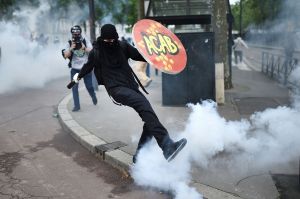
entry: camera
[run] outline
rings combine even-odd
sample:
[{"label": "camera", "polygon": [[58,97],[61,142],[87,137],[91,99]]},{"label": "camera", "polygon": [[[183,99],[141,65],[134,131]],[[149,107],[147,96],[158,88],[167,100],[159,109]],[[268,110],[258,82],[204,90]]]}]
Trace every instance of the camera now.
[{"label": "camera", "polygon": [[72,42],[74,42],[76,44],[75,49],[76,50],[80,49],[82,46],[82,39],[81,35],[72,35]]}]

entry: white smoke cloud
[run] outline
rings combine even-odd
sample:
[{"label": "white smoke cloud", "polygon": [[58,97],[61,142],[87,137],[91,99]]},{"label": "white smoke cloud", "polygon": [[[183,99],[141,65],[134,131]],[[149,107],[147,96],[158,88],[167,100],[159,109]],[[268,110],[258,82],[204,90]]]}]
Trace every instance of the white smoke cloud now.
[{"label": "white smoke cloud", "polygon": [[[132,175],[135,181],[138,185],[154,187],[160,190],[170,191],[175,195],[176,199],[199,199],[203,197],[193,188],[188,186],[192,179],[190,174],[191,170],[191,165],[195,164],[202,168],[214,167],[220,165],[224,166],[230,172],[249,172],[249,170],[263,170],[277,164],[285,163],[299,158],[300,150],[299,139],[300,141],[300,108],[296,106],[290,107],[282,106],[275,108],[269,108],[262,112],[254,113],[249,120],[232,121],[228,121],[220,116],[217,111],[215,102],[205,101],[201,104],[189,105],[192,110],[184,131],[180,133],[178,139],[182,137],[186,137],[188,141],[187,145],[179,155],[169,164],[165,159],[154,140],[149,143],[139,152],[137,164],[132,167]],[[299,79],[300,75],[296,70],[292,77]],[[253,164],[246,163],[256,162]]]},{"label": "white smoke cloud", "polygon": [[[0,22],[0,39],[1,55],[2,53],[0,64],[0,94],[23,88],[39,88],[44,86],[48,82],[57,78],[68,75],[67,61],[64,60],[61,54],[62,45],[56,44],[52,44],[50,38],[47,45],[40,45],[37,41],[33,40],[36,33],[42,33],[46,30],[41,29],[37,24],[39,23],[39,15],[44,14],[51,8],[46,1],[38,8],[24,7],[21,11],[17,11],[14,13],[15,19],[13,22]],[[49,27],[51,27],[51,23],[49,23]],[[45,35],[49,37],[51,35]]]},{"label": "white smoke cloud", "polygon": [[23,5],[22,10],[20,10],[18,11],[13,13],[13,15],[18,22],[18,23],[23,25],[32,31],[38,30],[39,27],[37,27],[39,21],[41,16],[49,11],[50,7],[50,6],[47,1],[42,2],[44,3],[41,2],[39,7],[38,9],[34,9],[31,7]]},{"label": "white smoke cloud", "polygon": [[198,193],[195,189],[188,186],[191,177],[189,172],[191,167],[190,162],[188,159],[188,153],[186,153],[186,150],[182,151],[172,162],[173,163],[168,163],[164,158],[161,151],[154,142],[153,140],[144,146],[140,151],[138,155],[138,160],[136,165],[132,169],[131,174],[134,179],[136,184],[141,186],[152,187],[156,188],[160,190],[168,192],[171,191],[176,197],[176,199],[199,199],[203,197]]},{"label": "white smoke cloud", "polygon": [[0,94],[22,88],[38,88],[43,87],[45,83],[56,78],[67,75],[67,68],[66,63],[61,55],[60,48],[61,47],[52,45],[45,47],[39,46],[37,42],[33,42],[21,36],[18,27],[10,23],[3,23],[0,25],[5,27],[5,30],[0,32],[0,42],[2,53],[0,68]]}]

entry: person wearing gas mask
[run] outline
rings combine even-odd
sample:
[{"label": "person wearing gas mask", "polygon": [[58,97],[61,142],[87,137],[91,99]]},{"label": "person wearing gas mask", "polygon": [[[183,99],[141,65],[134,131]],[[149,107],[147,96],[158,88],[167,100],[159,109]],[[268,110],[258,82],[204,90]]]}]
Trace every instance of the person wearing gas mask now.
[{"label": "person wearing gas mask", "polygon": [[[70,72],[71,74],[71,79],[77,72],[78,74],[85,63],[86,63],[88,59],[88,55],[92,48],[92,46],[90,42],[84,38],[83,38],[81,34],[82,32],[81,27],[77,25],[76,25],[71,28],[71,31],[72,39],[68,41],[68,43],[65,48],[62,51],[63,56],[65,59],[69,58],[69,65],[68,63],[69,68],[71,68]],[[93,104],[96,105],[97,103],[97,98],[93,87],[92,78],[92,72],[89,72],[89,73],[85,75],[84,80],[85,85],[88,92],[92,99]],[[72,111],[75,112],[80,110],[80,105],[78,88],[78,84],[76,84],[76,85],[72,87],[72,91],[74,104]]]},{"label": "person wearing gas mask", "polygon": [[139,150],[144,146],[144,144],[154,137],[162,150],[165,159],[169,161],[173,159],[177,154],[184,147],[187,142],[185,138],[175,142],[169,136],[168,132],[160,122],[146,97],[139,90],[139,85],[143,91],[148,94],[129,65],[128,60],[130,58],[134,60],[146,62],[138,50],[126,42],[118,40],[118,34],[114,25],[110,24],[105,24],[101,29],[101,36],[97,38],[92,50],[89,55],[87,63],[84,65],[79,73],[74,75],[73,81],[77,83],[82,78],[83,78],[94,69],[95,74],[99,84],[103,84],[115,104],[128,106],[133,108],[140,116],[144,123],[142,135],[141,135],[136,152],[133,158],[133,162],[136,162]]}]

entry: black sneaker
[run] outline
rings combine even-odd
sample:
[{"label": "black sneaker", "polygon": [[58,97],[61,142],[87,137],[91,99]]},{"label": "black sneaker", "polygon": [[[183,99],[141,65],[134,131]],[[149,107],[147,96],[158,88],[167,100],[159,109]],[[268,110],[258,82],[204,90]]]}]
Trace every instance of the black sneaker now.
[{"label": "black sneaker", "polygon": [[169,162],[175,158],[179,152],[183,149],[187,142],[188,141],[184,138],[182,138],[182,139],[174,143],[163,152],[165,159]]}]

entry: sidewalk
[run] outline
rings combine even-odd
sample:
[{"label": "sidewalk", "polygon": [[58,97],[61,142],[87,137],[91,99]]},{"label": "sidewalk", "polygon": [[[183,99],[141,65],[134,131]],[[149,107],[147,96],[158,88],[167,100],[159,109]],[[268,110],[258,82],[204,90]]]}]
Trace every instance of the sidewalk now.
[{"label": "sidewalk", "polygon": [[[91,105],[93,104],[85,89],[80,92],[81,102],[81,111],[74,113],[70,111],[73,105],[72,99],[70,95],[65,98],[59,105],[58,109],[62,125],[67,130],[83,145],[94,153],[100,152],[94,146],[120,141],[128,145],[127,146],[106,152],[104,157],[106,161],[116,167],[126,171],[129,169],[132,159],[132,155],[135,151],[139,137],[141,133],[143,124],[138,115],[131,108],[115,105],[108,96],[102,85],[97,93],[98,101],[98,106]],[[285,104],[289,104],[288,90],[266,77],[261,73],[256,71],[243,70],[233,67],[233,78],[234,88],[230,90],[226,91],[226,105],[218,107],[218,111],[222,117],[228,120],[239,120],[242,118],[247,118],[256,111],[261,111],[269,107],[275,107]],[[278,192],[268,170],[262,173],[251,173],[247,176],[240,176],[222,172],[222,168],[217,171],[215,170],[203,169],[195,167],[192,171],[193,181],[192,186],[194,187],[207,198],[211,199],[216,198],[247,198],[251,199],[270,198],[278,198]],[[190,110],[186,107],[166,107],[162,106],[161,85],[161,75],[157,76],[151,73],[154,79],[151,85],[147,89],[150,94],[146,96],[149,100],[157,114],[160,120],[168,130],[172,138],[176,134],[184,129]],[[278,171],[295,173],[298,172],[297,167],[288,167]]]}]

